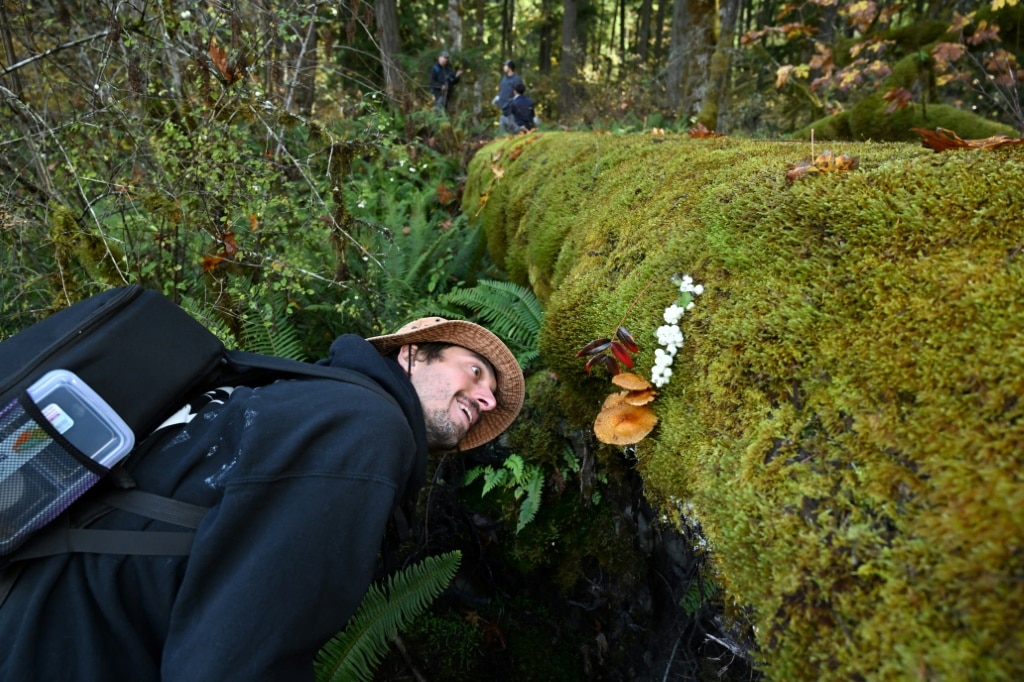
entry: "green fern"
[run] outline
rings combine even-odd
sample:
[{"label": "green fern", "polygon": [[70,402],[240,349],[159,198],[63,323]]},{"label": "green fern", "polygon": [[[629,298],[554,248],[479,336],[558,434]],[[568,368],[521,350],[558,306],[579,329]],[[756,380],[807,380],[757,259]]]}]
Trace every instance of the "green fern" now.
[{"label": "green fern", "polygon": [[541,504],[543,487],[545,480],[543,470],[539,466],[526,463],[522,457],[513,453],[508,456],[501,467],[483,466],[476,467],[467,472],[463,481],[463,486],[468,486],[483,475],[483,486],[481,497],[484,497],[493,490],[501,488],[511,492],[513,498],[519,507],[516,532],[517,534],[535,518]]},{"label": "green fern", "polygon": [[387,651],[388,643],[426,609],[435,598],[445,589],[455,575],[461,560],[461,552],[456,550],[436,557],[429,557],[418,564],[410,565],[389,577],[384,588],[372,585],[345,629],[337,634],[318,652],[314,665],[317,682],[370,682],[377,667]]},{"label": "green fern", "polygon": [[544,476],[540,468],[535,466],[529,466],[526,472],[526,477],[522,486],[517,492],[517,497],[525,497],[521,503],[517,526],[517,535],[528,524],[533,521],[540,507],[542,496],[542,489],[544,482]]},{"label": "green fern", "polygon": [[529,289],[512,283],[493,280],[480,280],[475,287],[454,289],[439,298],[439,304],[447,306],[453,305],[468,308],[487,327],[509,345],[521,365],[525,367],[539,355],[538,341],[543,319],[543,312],[540,302]]},{"label": "green fern", "polygon": [[291,324],[283,296],[275,296],[272,302],[264,305],[260,308],[258,317],[249,317],[243,320],[241,333],[243,348],[248,351],[278,356],[296,360],[305,360],[305,353],[297,329]]}]

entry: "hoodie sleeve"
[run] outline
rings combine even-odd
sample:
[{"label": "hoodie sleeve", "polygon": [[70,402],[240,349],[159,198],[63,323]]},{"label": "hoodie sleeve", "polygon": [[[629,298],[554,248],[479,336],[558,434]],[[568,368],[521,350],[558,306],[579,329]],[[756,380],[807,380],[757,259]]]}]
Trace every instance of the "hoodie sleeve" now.
[{"label": "hoodie sleeve", "polygon": [[[372,580],[380,543],[392,509],[409,476],[416,450],[413,436],[400,410],[366,390],[333,382],[291,382],[272,396],[257,396],[235,405],[236,419],[224,421],[238,430],[237,439],[225,444],[236,448],[241,461],[249,449],[261,453],[256,466],[241,472],[224,471],[224,495],[201,525],[172,613],[163,655],[161,680],[169,682],[239,679],[268,681],[313,679],[312,661],[319,648],[348,621]],[[338,410],[316,409],[322,404],[341,405]]]}]

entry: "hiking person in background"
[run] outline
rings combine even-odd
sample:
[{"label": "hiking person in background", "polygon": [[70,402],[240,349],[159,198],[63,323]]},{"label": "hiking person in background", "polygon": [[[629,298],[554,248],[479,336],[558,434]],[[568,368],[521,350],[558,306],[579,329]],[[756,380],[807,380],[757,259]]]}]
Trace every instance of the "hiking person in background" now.
[{"label": "hiking person in background", "polygon": [[523,131],[532,130],[535,126],[535,106],[533,100],[525,95],[525,85],[521,82],[515,85],[515,95],[507,107],[507,111],[513,122],[513,126],[511,130],[513,134]]},{"label": "hiking person in background", "polygon": [[492,101],[502,112],[499,118],[499,131],[511,134],[515,132],[514,120],[505,112],[515,93],[515,86],[524,82],[515,71],[515,64],[513,60],[509,59],[502,64],[503,76],[500,82],[498,93]]},{"label": "hiking person in background", "polygon": [[461,69],[456,71],[449,62],[450,56],[448,51],[442,51],[437,60],[431,69],[429,86],[435,98],[435,106],[438,112],[446,112],[448,103],[451,99],[452,86],[458,82],[463,73]]},{"label": "hiking person in background", "polygon": [[[426,478],[427,454],[472,449],[498,436],[516,418],[524,397],[524,377],[513,355],[494,333],[467,321],[424,317],[391,334],[365,339],[351,334],[338,337],[321,365],[351,369],[379,388],[323,378],[282,379],[259,387],[240,386],[213,390],[185,405],[128,458],[126,467],[139,489],[209,508],[196,531],[190,556],[70,552],[27,560],[0,613],[0,680],[191,682],[235,680],[285,681],[312,680],[315,653],[350,619],[372,581],[386,524],[400,504],[413,499]],[[90,528],[155,532],[175,527],[115,508],[91,523]],[[80,509],[92,489],[71,508]]]}]

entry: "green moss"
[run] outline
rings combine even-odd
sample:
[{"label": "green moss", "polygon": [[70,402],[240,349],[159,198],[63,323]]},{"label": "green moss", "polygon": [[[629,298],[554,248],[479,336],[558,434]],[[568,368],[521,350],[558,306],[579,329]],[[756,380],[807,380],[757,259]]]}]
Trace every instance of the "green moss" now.
[{"label": "green moss", "polygon": [[[1018,606],[1024,598],[1024,484],[1019,475],[1024,439],[1024,275],[1020,216],[1024,215],[1024,149],[936,154],[916,144],[841,143],[831,150],[861,158],[858,171],[785,182],[786,166],[810,154],[808,144],[636,136],[549,133],[524,145],[490,195],[481,225],[547,298],[541,343],[544,360],[555,375],[544,395],[557,398],[569,428],[588,429],[610,387],[606,376],[587,376],[573,353],[592,339],[610,335],[621,320],[641,343],[637,371],[648,374],[662,310],[676,296],[669,275],[687,272],[708,288],[682,320],[686,343],[654,405],[661,423],[635,451],[648,494],[666,513],[695,515],[710,543],[713,569],[726,601],[751,618],[757,629],[763,667],[771,678],[784,680],[933,678],[938,679],[1013,679],[1024,671],[1024,638]],[[471,164],[471,176],[492,159],[489,146]],[[473,194],[466,191],[465,210],[473,212]]]}]

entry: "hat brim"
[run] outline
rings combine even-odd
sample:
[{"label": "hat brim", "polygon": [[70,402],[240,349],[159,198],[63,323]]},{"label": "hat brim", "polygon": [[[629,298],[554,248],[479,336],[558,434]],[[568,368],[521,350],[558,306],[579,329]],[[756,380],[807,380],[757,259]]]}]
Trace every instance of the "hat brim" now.
[{"label": "hat brim", "polygon": [[522,371],[513,354],[497,336],[482,326],[463,320],[448,320],[436,317],[421,319],[407,325],[394,334],[372,337],[367,339],[381,355],[387,355],[405,345],[426,342],[441,342],[463,347],[478,354],[492,365],[495,371],[497,384],[495,409],[481,413],[480,419],[466,434],[458,444],[459,450],[468,450],[491,441],[511,425],[521,409],[525,394],[525,383]]}]

